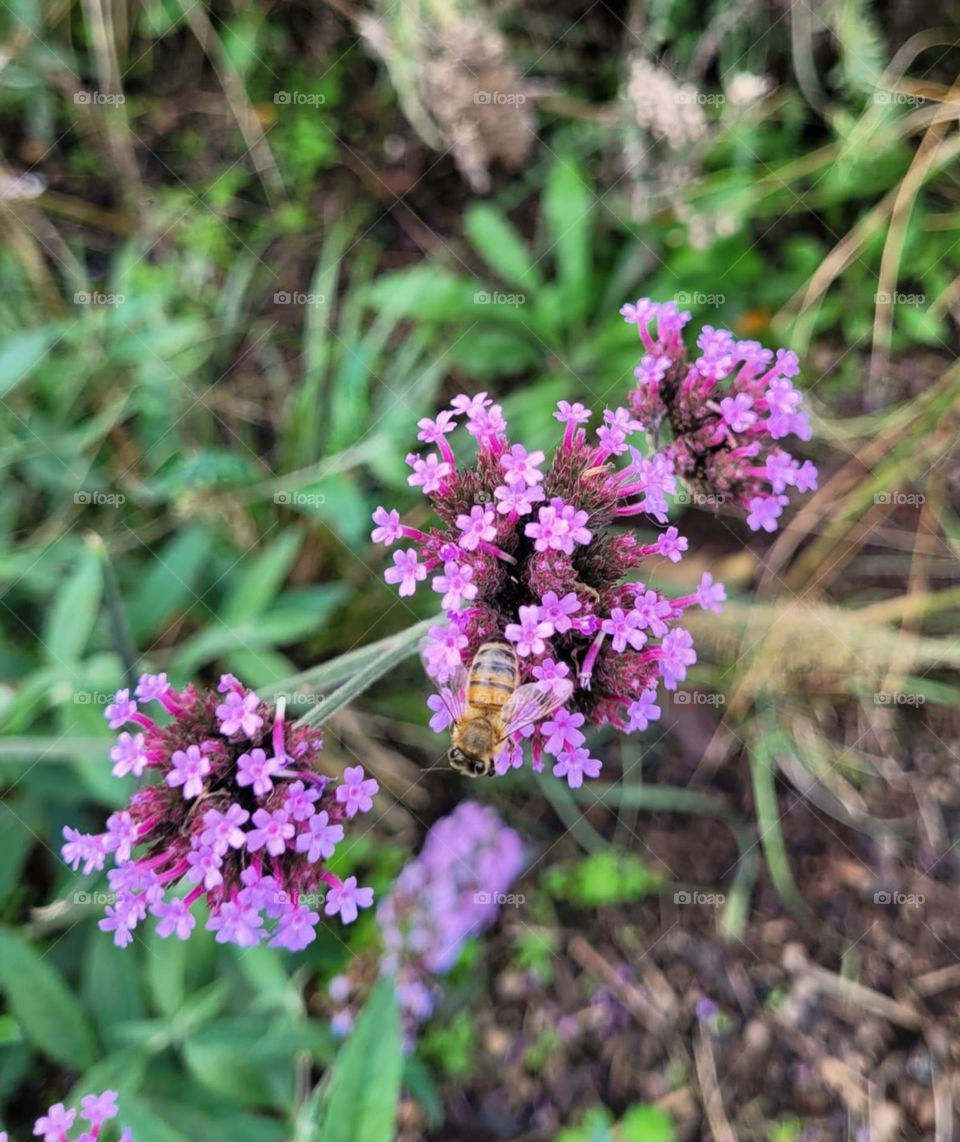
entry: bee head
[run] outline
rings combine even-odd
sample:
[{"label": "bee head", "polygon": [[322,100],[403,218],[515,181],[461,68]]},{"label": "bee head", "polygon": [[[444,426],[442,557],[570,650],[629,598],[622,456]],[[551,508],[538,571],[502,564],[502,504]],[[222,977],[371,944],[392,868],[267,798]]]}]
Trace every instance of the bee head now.
[{"label": "bee head", "polygon": [[465,755],[458,747],[453,747],[448,751],[447,759],[451,767],[456,771],[466,776],[473,778],[492,775],[494,771],[493,760]]}]

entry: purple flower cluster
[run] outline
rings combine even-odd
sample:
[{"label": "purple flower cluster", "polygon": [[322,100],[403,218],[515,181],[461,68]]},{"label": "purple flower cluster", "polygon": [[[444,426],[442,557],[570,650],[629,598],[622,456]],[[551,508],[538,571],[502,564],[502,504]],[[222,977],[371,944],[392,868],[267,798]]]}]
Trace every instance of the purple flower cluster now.
[{"label": "purple flower cluster", "polygon": [[[401,523],[399,511],[376,508],[372,540],[389,546],[402,543],[384,577],[406,597],[429,577],[448,619],[431,630],[424,653],[427,672],[441,688],[469,663],[480,645],[490,637],[504,637],[515,645],[522,683],[537,683],[564,703],[546,719],[511,734],[495,761],[498,774],[523,763],[523,740],[529,740],[535,769],[542,769],[544,752],[554,757],[553,773],[575,787],[602,767],[586,748],[582,726],[609,723],[628,732],[642,730],[661,713],[655,698],[659,683],[673,690],[696,658],[690,633],[675,624],[688,605],[719,609],[725,590],[707,573],[692,596],[671,600],[636,575],[654,555],[678,562],[688,543],[672,526],[645,543],[629,524],[642,513],[665,526],[669,495],[676,490],[675,476],[665,456],[644,457],[628,440],[643,427],[626,408],[605,411],[595,434],[583,427],[593,414],[582,405],[560,401],[554,416],[565,428],[552,457],[509,441],[501,407],[482,394],[458,397],[434,419],[420,420],[419,439],[435,451],[408,456],[409,483],[422,489],[441,523],[424,531]],[[459,465],[448,437],[461,423],[476,442],[476,459]],[[430,697],[431,727],[442,732],[451,722],[449,694]]]},{"label": "purple flower cluster", "polygon": [[[520,835],[504,824],[492,808],[465,800],[448,816],[438,821],[428,833],[420,854],[405,867],[376,911],[383,946],[379,973],[394,977],[398,1002],[406,1018],[408,1031],[430,1015],[440,992],[435,977],[451,971],[466,940],[493,925],[511,885],[522,870],[524,857]],[[331,997],[339,1009],[332,1026],[341,1033],[349,1030],[353,1014],[348,1002],[356,987],[353,979],[339,975],[329,985]]]},{"label": "purple flower cluster", "polygon": [[[74,1142],[96,1142],[100,1139],[103,1124],[117,1115],[118,1109],[116,1105],[117,1092],[108,1090],[99,1095],[86,1095],[81,1100],[79,1117],[88,1124],[88,1129],[76,1137]],[[71,1142],[70,1133],[77,1118],[77,1110],[67,1110],[61,1102],[48,1108],[47,1112],[35,1121],[33,1135],[39,1136],[43,1142]],[[133,1136],[129,1129],[124,1128],[118,1142],[133,1142]],[[0,1130],[0,1142],[8,1142],[8,1133]]]},{"label": "purple flower cluster", "polygon": [[[121,947],[131,943],[136,926],[151,913],[161,937],[188,938],[197,921],[190,908],[202,896],[210,912],[206,927],[216,933],[216,941],[248,947],[265,941],[297,952],[313,941],[320,916],[310,905],[323,899],[325,915],[350,923],[373,902],[373,889],[358,887],[355,876],[342,881],[324,866],[344,836],[344,821],[370,810],[379,785],[358,767],[347,768],[340,783],[316,771],[322,745],[316,730],[285,726],[283,700],[272,709],[230,675],[221,677],[218,694],[189,686],[177,692],[162,675],[143,675],[132,699],[128,690],[119,691],[105,713],[111,728],[120,731],[111,755],[115,777],[151,775],[156,779],[135,791],[125,809],[109,816],[104,833],[91,835],[64,828],[63,858],[87,875],[114,860],[108,878],[114,899],[100,925]],[[140,703],[157,702],[163,712],[158,721],[140,710]]]},{"label": "purple flower cluster", "polygon": [[663,454],[670,467],[693,491],[738,504],[746,513],[749,528],[774,532],[791,488],[800,493],[817,488],[817,470],[810,461],[799,462],[776,442],[793,435],[806,442],[812,434],[800,393],[790,381],[800,372],[797,354],[780,348],[775,354],[754,341],[736,340],[731,332],[705,325],[696,343],[700,353],[690,362],[681,334],[691,315],[670,302],[661,304],[645,298],[621,307],[621,316],[637,329],[645,353],[635,371],[638,383],[629,398],[633,413],[655,439],[663,423],[669,426],[672,438]]}]

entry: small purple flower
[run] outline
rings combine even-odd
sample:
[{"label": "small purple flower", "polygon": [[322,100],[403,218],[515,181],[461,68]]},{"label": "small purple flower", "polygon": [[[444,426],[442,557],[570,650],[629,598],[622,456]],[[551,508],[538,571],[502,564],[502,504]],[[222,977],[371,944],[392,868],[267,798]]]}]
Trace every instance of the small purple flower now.
[{"label": "small purple flower", "polygon": [[666,689],[675,691],[678,681],[685,679],[687,667],[695,663],[697,659],[691,634],[682,628],[673,628],[662,638],[661,647],[660,668]]},{"label": "small purple flower", "polygon": [[438,733],[443,731],[449,727],[453,720],[446,703],[440,695],[433,694],[427,698],[427,704],[432,713],[429,723],[430,729]]},{"label": "small purple flower", "polygon": [[248,851],[254,852],[264,847],[271,856],[278,857],[284,853],[287,847],[287,842],[295,835],[295,828],[284,809],[278,809],[271,812],[262,808],[253,813],[252,822],[254,828],[246,833],[246,846]]},{"label": "small purple flower", "polygon": [[401,597],[408,597],[415,593],[417,583],[424,580],[427,574],[426,566],[418,562],[418,555],[415,549],[405,549],[394,552],[393,557],[394,566],[387,569],[384,573],[384,579],[389,584],[400,583],[398,592]]},{"label": "small purple flower", "polygon": [[373,806],[372,798],[379,792],[379,783],[373,778],[365,779],[364,770],[360,765],[353,767],[347,767],[344,771],[342,784],[336,788],[336,799],[339,803],[344,804],[346,813],[349,818],[353,817],[359,812],[368,812]]},{"label": "small purple flower", "polygon": [[584,423],[590,419],[591,413],[586,407],[579,403],[571,404],[565,400],[560,400],[557,407],[557,411],[553,413],[554,418],[567,425],[574,425]]},{"label": "small purple flower", "polygon": [[603,620],[601,624],[601,630],[611,637],[613,650],[620,654],[625,650],[628,644],[635,650],[641,649],[647,640],[646,635],[641,631],[642,616],[635,611],[626,612],[619,608],[613,608],[609,618]]},{"label": "small purple flower", "polygon": [[99,1095],[87,1095],[81,1099],[81,1116],[88,1121],[95,1130],[104,1122],[117,1116],[118,1110],[116,1103],[117,1095],[116,1091],[108,1090]]},{"label": "small purple flower", "polygon": [[407,456],[407,463],[414,469],[413,474],[408,477],[408,484],[415,487],[420,486],[427,495],[437,491],[441,488],[444,478],[451,473],[451,465],[447,462],[442,460],[434,453],[430,453],[425,460],[418,456]]},{"label": "small purple flower", "polygon": [[730,397],[723,398],[720,402],[721,415],[724,421],[735,434],[744,432],[757,422],[757,414],[752,411],[753,399],[747,394],[742,392]]},{"label": "small purple flower", "polygon": [[244,753],[238,759],[236,781],[240,787],[251,786],[256,797],[263,797],[274,788],[272,778],[283,766],[283,760],[276,757],[268,757],[263,749],[256,748],[248,753]]},{"label": "small purple flower", "polygon": [[545,456],[543,451],[537,450],[530,452],[521,444],[514,444],[501,458],[501,464],[504,474],[504,478],[507,485],[533,485],[542,481],[543,474],[538,465],[544,462]]},{"label": "small purple flower", "polygon": [[133,823],[130,813],[126,811],[121,811],[113,814],[107,819],[103,845],[106,851],[114,853],[117,863],[124,863],[130,859],[131,851],[137,840],[137,830]]},{"label": "small purple flower", "polygon": [[660,718],[662,710],[656,703],[656,691],[651,688],[643,691],[639,698],[627,707],[628,719],[626,732],[630,733],[646,730],[650,723]]},{"label": "small purple flower", "polygon": [[172,788],[183,786],[183,798],[192,799],[200,796],[203,791],[203,779],[210,773],[211,767],[210,760],[199,745],[188,745],[187,750],[176,750],[171,757],[172,766],[165,779],[167,785]]},{"label": "small purple flower", "polygon": [[135,692],[138,699],[144,702],[162,699],[170,688],[166,672],[157,674],[143,674],[140,678]]},{"label": "small purple flower", "polygon": [[567,592],[561,600],[554,591],[548,591],[543,596],[539,610],[539,618],[551,627],[549,634],[563,634],[570,630],[573,624],[570,617],[581,609],[581,604],[575,592]]},{"label": "small purple flower", "polygon": [[215,809],[208,810],[203,817],[204,830],[200,835],[201,844],[208,846],[219,855],[225,854],[229,848],[240,849],[245,845],[245,834],[240,827],[248,821],[250,813],[235,803],[230,805],[225,813]]},{"label": "small purple flower", "polygon": [[217,706],[216,715],[220,724],[220,732],[227,737],[240,733],[252,739],[263,726],[263,719],[257,711],[260,703],[259,697],[253,692],[240,693],[232,689],[225,697],[224,702]]},{"label": "small purple flower", "polygon": [[321,811],[310,818],[308,824],[309,832],[299,834],[296,839],[296,851],[307,854],[307,859],[312,863],[332,857],[336,846],[344,837],[343,825],[329,823],[329,814],[325,811]]},{"label": "small purple flower", "polygon": [[76,1110],[66,1110],[63,1103],[57,1103],[49,1108],[46,1115],[37,1119],[34,1129],[34,1135],[43,1135],[43,1142],[61,1142],[74,1123],[76,1116]]},{"label": "small purple flower", "polygon": [[573,547],[569,524],[560,514],[556,506],[552,503],[538,509],[538,520],[525,525],[525,535],[535,540],[535,549],[539,552],[550,550],[564,551],[570,553]]},{"label": "small purple flower", "polygon": [[583,714],[569,711],[564,707],[560,707],[554,713],[551,719],[542,723],[542,731],[546,738],[544,748],[547,753],[558,756],[565,751],[582,745],[586,738],[580,730],[585,720]]},{"label": "small purple flower", "polygon": [[657,545],[658,552],[674,563],[680,562],[683,552],[688,548],[688,542],[686,538],[679,535],[677,528],[672,526],[658,536]]},{"label": "small purple flower", "polygon": [[747,504],[749,512],[747,519],[748,526],[754,531],[762,529],[768,532],[774,532],[777,528],[777,521],[782,513],[782,509],[788,501],[787,497],[782,495],[768,496],[752,497]]},{"label": "small purple flower", "polygon": [[157,934],[162,938],[169,938],[172,934],[182,941],[188,939],[196,923],[195,918],[183,898],[175,897],[168,902],[162,901],[152,906],[151,912],[158,919]]},{"label": "small purple flower", "polygon": [[223,862],[221,857],[212,847],[202,845],[198,848],[191,849],[187,856],[188,870],[186,874],[186,879],[196,884],[203,883],[204,887],[208,891],[217,887],[223,883],[223,878],[221,870]]},{"label": "small purple flower", "polygon": [[546,497],[541,485],[529,485],[515,484],[497,486],[494,490],[494,496],[497,501],[497,511],[501,514],[515,513],[519,516],[530,514],[533,509],[533,505]]},{"label": "small purple flower", "polygon": [[490,542],[496,537],[495,512],[491,509],[475,505],[471,510],[469,515],[461,514],[456,517],[456,526],[462,533],[459,544],[462,549],[468,551],[475,551],[482,542]]},{"label": "small purple flower", "polygon": [[331,888],[327,895],[324,908],[325,915],[332,916],[339,913],[341,921],[345,924],[353,923],[357,918],[359,908],[369,908],[373,901],[373,889],[368,887],[357,887],[357,880],[356,876],[350,876],[338,886]]},{"label": "small purple flower", "polygon": [[371,533],[371,539],[374,543],[383,544],[389,546],[404,535],[400,520],[400,513],[396,510],[388,511],[379,505],[373,513],[373,521],[377,525]]},{"label": "small purple flower", "polygon": [[312,786],[307,788],[303,782],[298,780],[288,786],[283,806],[295,822],[303,822],[316,814],[315,805],[320,796],[320,791]]},{"label": "small purple flower", "polygon": [[110,757],[115,763],[112,769],[113,776],[122,777],[132,773],[136,777],[141,776],[148,762],[144,748],[145,736],[141,732],[134,735],[124,731],[118,737],[116,746],[110,751]]},{"label": "small purple flower", "polygon": [[584,777],[596,778],[601,771],[602,763],[598,760],[590,757],[588,749],[584,747],[578,747],[560,754],[557,761],[552,770],[554,777],[565,777],[570,788],[578,788],[582,786]]},{"label": "small purple flower", "polygon": [[726,599],[726,591],[723,583],[714,582],[712,574],[704,571],[696,592],[696,599],[701,608],[719,613],[722,611],[722,604]]},{"label": "small purple flower", "polygon": [[67,842],[62,846],[61,853],[64,860],[75,872],[82,861],[84,865],[83,874],[88,875],[103,868],[107,852],[105,835],[96,836],[82,833],[68,826],[63,828],[63,835]]},{"label": "small purple flower", "polygon": [[416,437],[427,444],[436,445],[442,445],[446,435],[454,431],[456,427],[456,421],[452,413],[447,410],[442,410],[434,421],[426,417],[418,421],[418,426],[421,430]]},{"label": "small purple flower", "polygon": [[121,689],[116,692],[113,702],[107,705],[104,714],[111,729],[118,729],[127,722],[131,721],[138,712],[137,702],[130,699],[129,689]]},{"label": "small purple flower", "polygon": [[539,620],[539,608],[535,606],[521,606],[518,611],[520,622],[516,624],[507,624],[504,630],[504,637],[517,644],[517,654],[521,657],[542,654],[546,647],[545,639],[551,635],[553,629],[550,623]]},{"label": "small purple flower", "polygon": [[469,563],[450,562],[444,563],[444,571],[442,575],[435,576],[432,582],[433,590],[444,595],[440,603],[445,610],[455,610],[460,607],[464,600],[469,600],[475,597],[478,589],[474,579],[474,569]]},{"label": "small purple flower", "polygon": [[319,921],[319,914],[302,905],[297,905],[285,912],[280,918],[275,934],[268,944],[272,947],[282,947],[292,952],[301,951],[316,939],[316,926]]}]

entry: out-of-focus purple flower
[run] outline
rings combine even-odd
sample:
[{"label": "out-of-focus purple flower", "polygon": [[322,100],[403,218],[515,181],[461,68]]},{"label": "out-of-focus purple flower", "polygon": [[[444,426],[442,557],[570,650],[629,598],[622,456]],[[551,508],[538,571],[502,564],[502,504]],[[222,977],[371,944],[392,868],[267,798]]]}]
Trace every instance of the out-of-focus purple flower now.
[{"label": "out-of-focus purple flower", "polygon": [[810,461],[799,462],[776,442],[792,435],[806,442],[812,435],[800,392],[791,383],[800,370],[796,354],[782,349],[774,353],[754,341],[737,341],[729,331],[705,325],[696,343],[701,354],[690,359],[679,333],[691,315],[677,311],[673,302],[663,306],[647,298],[620,310],[627,322],[637,327],[644,353],[636,372],[637,384],[630,396],[631,408],[655,441],[664,427],[669,427],[671,437],[664,452],[674,472],[694,490],[709,496],[717,503],[728,502],[745,510],[750,529],[775,531],[790,487],[801,493],[817,488],[817,470]]},{"label": "out-of-focus purple flower", "polygon": [[[300,901],[341,888],[341,880],[324,866],[344,832],[343,822],[370,809],[378,784],[358,767],[347,770],[342,784],[319,770],[323,744],[314,728],[285,725],[283,701],[273,710],[230,675],[223,675],[216,694],[189,686],[181,692],[146,675],[137,688],[138,694],[153,694],[162,709],[156,720],[134,707],[125,691],[113,702],[114,719],[135,720],[137,734],[122,731],[110,755],[123,773],[136,771],[122,763],[133,756],[146,783],[134,792],[127,806],[109,817],[104,833],[90,835],[64,828],[63,860],[88,875],[113,861],[108,877],[113,899],[99,925],[120,946],[130,945],[137,926],[152,914],[160,936],[187,939],[197,923],[190,907],[203,896],[209,912],[208,927],[219,941],[247,947],[266,941],[296,951],[310,943],[320,918]],[[370,906],[371,889],[355,889],[358,906]],[[347,906],[338,910],[344,923],[355,917],[356,911]]]},{"label": "out-of-focus purple flower", "polygon": [[[440,991],[437,979],[452,969],[466,941],[495,922],[504,898],[523,867],[524,857],[520,836],[505,825],[492,808],[465,800],[448,816],[439,820],[427,834],[421,853],[404,868],[378,907],[376,917],[382,943],[380,973],[394,977],[397,997],[411,1039],[416,1024],[429,1017]],[[353,1012],[349,1004],[357,998],[355,981],[348,976],[337,976],[329,982],[329,996],[339,1009],[333,1019],[333,1032],[343,1034],[352,1027]],[[363,905],[348,880],[338,894],[328,893],[326,909],[342,910],[344,900]]]},{"label": "out-of-focus purple flower", "polygon": [[[103,1124],[117,1116],[117,1093],[109,1089],[98,1095],[94,1094],[86,1095],[81,1099],[80,1118],[89,1125],[89,1129],[71,1138],[71,1134],[77,1119],[77,1109],[67,1109],[62,1102],[50,1106],[45,1114],[35,1120],[33,1134],[44,1142],[96,1142],[100,1139]],[[122,1133],[120,1142],[133,1142],[133,1135],[126,1127]],[[7,1133],[0,1130],[0,1142],[7,1142]]]}]

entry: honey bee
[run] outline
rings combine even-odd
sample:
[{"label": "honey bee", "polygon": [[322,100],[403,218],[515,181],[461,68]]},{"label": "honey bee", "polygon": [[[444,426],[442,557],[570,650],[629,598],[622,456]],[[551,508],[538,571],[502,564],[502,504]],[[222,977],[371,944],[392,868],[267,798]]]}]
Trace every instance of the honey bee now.
[{"label": "honey bee", "polygon": [[516,652],[512,644],[501,638],[495,638],[480,645],[468,671],[461,666],[455,673],[448,686],[441,688],[440,695],[452,720],[451,733],[452,744],[446,758],[454,770],[472,778],[493,775],[498,754],[511,735],[531,723],[547,716],[568,699],[574,686],[567,680],[550,684],[535,682],[519,686],[519,670]]}]

